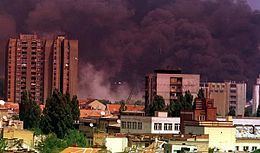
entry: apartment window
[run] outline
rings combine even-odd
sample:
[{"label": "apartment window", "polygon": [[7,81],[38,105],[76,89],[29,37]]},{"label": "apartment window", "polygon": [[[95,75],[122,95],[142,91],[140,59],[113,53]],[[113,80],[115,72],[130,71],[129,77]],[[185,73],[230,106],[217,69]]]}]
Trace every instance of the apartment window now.
[{"label": "apartment window", "polygon": [[164,130],[170,130],[168,131],[172,130],[172,123],[164,123]]},{"label": "apartment window", "polygon": [[257,149],[257,147],[256,146],[252,146],[252,151],[258,150]]},{"label": "apartment window", "polygon": [[162,123],[154,123],[154,130],[162,130]]},{"label": "apartment window", "polygon": [[230,93],[236,93],[236,90],[230,90]]},{"label": "apartment window", "polygon": [[204,121],[205,119],[205,115],[200,115],[199,118],[200,121]]},{"label": "apartment window", "polygon": [[236,146],[236,151],[239,151],[239,146]]},{"label": "apartment window", "polygon": [[126,122],[124,121],[122,121],[122,129],[126,129]]},{"label": "apartment window", "polygon": [[132,125],[133,123],[133,129],[137,129],[137,122],[133,122]]},{"label": "apartment window", "polygon": [[249,149],[249,147],[248,146],[244,146],[243,149],[243,151],[248,151]]},{"label": "apartment window", "polygon": [[176,123],[174,125],[174,129],[175,131],[179,131],[180,129],[180,124]]},{"label": "apartment window", "polygon": [[131,122],[127,122],[127,129],[131,129]]},{"label": "apartment window", "polygon": [[138,129],[142,129],[142,122],[138,122]]}]

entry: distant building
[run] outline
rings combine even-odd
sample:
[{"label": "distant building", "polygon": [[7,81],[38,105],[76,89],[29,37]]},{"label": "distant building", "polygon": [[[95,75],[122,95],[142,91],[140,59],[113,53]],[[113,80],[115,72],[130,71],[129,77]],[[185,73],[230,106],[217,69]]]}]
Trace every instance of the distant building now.
[{"label": "distant building", "polygon": [[193,110],[191,111],[182,111],[181,114],[181,133],[183,134],[200,135],[208,135],[209,137],[208,142],[209,140],[209,145],[208,143],[209,148],[216,148],[220,150],[218,151],[225,151],[223,152],[231,151],[235,150],[236,136],[235,138],[236,131],[235,127],[233,125],[232,121],[232,117],[226,121],[217,121],[216,114],[216,107],[214,107],[214,101],[209,99],[205,99],[203,100],[196,98],[195,100],[195,104],[196,104]]},{"label": "distant building", "polygon": [[252,114],[256,114],[259,104],[260,98],[260,74],[256,80],[256,83],[253,87],[253,103],[252,110]]},{"label": "distant building", "polygon": [[234,115],[239,116],[244,116],[244,111],[246,103],[246,83],[239,83],[232,81],[225,81],[227,82],[220,83],[214,82],[202,83],[201,86],[204,90],[206,98],[214,99],[215,105],[217,107],[217,111],[218,115],[225,116],[229,114],[230,109],[234,109],[236,114]]},{"label": "distant building", "polygon": [[167,116],[167,112],[156,112],[156,114],[154,117],[146,116],[126,116],[122,115],[120,119],[121,119],[121,126],[120,133],[139,134],[179,134],[180,130],[180,118],[178,117],[169,117]]},{"label": "distant building", "polygon": [[196,74],[182,74],[180,70],[156,70],[152,73],[146,76],[145,89],[145,105],[147,108],[149,104],[152,103],[153,99],[155,95],[159,95],[163,97],[167,105],[171,103],[169,102],[177,99],[178,95],[184,94],[185,91],[190,91],[194,98],[197,94],[199,90],[200,80],[200,75]]},{"label": "distant building", "polygon": [[59,36],[55,39],[47,40],[40,38],[36,35],[26,34],[22,34],[17,38],[10,38],[6,50],[6,78],[5,97],[8,102],[15,102],[19,103],[21,100],[21,92],[27,91],[31,93],[32,99],[38,103],[43,103],[52,92],[54,89],[58,89],[60,91],[64,93],[68,92],[72,95],[77,95],[78,61],[78,40],[68,40],[63,36]]}]

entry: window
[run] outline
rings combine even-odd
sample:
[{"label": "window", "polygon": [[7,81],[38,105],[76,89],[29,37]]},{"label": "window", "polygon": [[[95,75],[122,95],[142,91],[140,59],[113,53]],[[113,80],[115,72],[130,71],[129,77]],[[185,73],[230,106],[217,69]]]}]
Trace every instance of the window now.
[{"label": "window", "polygon": [[133,129],[137,129],[137,122],[133,122],[132,125]]},{"label": "window", "polygon": [[131,129],[131,122],[127,122],[127,129]]},{"label": "window", "polygon": [[164,123],[164,130],[170,130],[168,131],[172,130],[172,123]]},{"label": "window", "polygon": [[236,151],[239,151],[239,146],[236,146]]},{"label": "window", "polygon": [[252,151],[258,150],[257,149],[257,147],[256,146],[252,146]]},{"label": "window", "polygon": [[154,123],[154,130],[162,130],[162,123]]},{"label": "window", "polygon": [[122,128],[122,129],[126,129],[126,122],[124,121],[122,121],[122,126],[121,124]]},{"label": "window", "polygon": [[179,131],[180,129],[180,124],[176,123],[174,125],[174,129],[175,131]]},{"label": "window", "polygon": [[248,151],[249,147],[248,146],[244,146],[243,149],[243,151]]},{"label": "window", "polygon": [[142,129],[142,122],[138,122],[138,129]]},{"label": "window", "polygon": [[205,119],[205,115],[200,115],[199,117],[199,121],[204,121]]}]

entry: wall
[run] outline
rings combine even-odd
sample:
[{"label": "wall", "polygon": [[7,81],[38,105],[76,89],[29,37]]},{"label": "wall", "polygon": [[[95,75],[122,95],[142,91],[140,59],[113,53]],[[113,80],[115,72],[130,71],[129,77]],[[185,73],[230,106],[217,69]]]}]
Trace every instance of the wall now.
[{"label": "wall", "polygon": [[[147,133],[151,133],[151,117],[133,116],[121,116],[121,124],[120,133],[135,133],[140,134],[145,133],[143,134]],[[128,128],[124,129],[122,127],[122,122],[142,122],[142,129],[126,129]]]},{"label": "wall", "polygon": [[[244,147],[248,147],[248,151],[253,151],[257,149],[260,149],[260,140],[258,139],[247,139],[249,140],[243,139],[238,140],[236,142],[236,146],[235,144],[236,148],[236,151],[244,151]],[[254,148],[252,147],[256,147],[256,149]]]},{"label": "wall", "polygon": [[126,138],[122,138],[112,137],[114,138],[110,137],[112,138],[106,138],[105,142],[106,140],[105,144],[108,150],[112,152],[113,153],[120,152],[124,152],[125,148],[128,146],[128,139]]},{"label": "wall", "polygon": [[[175,118],[171,117],[166,118],[162,117],[152,117],[151,128],[151,133],[156,134],[179,134],[180,130],[180,118],[178,117],[173,117]],[[162,130],[155,130],[154,127],[154,123],[162,123]],[[164,124],[167,123],[172,123],[172,130],[164,130]],[[175,130],[175,124],[178,124],[179,126],[179,130]]]},{"label": "wall", "polygon": [[220,149],[222,151],[235,150],[235,144],[236,140],[235,135],[236,134],[235,127],[205,127],[205,134],[209,134],[209,147],[213,148],[216,147]]},{"label": "wall", "polygon": [[182,77],[182,92],[188,91],[189,90],[194,97],[197,95],[199,89],[200,81],[200,75],[192,74],[162,74],[158,73],[157,76],[157,95],[159,95],[163,97],[165,101],[166,104],[169,104],[170,102],[170,78],[173,77]]}]

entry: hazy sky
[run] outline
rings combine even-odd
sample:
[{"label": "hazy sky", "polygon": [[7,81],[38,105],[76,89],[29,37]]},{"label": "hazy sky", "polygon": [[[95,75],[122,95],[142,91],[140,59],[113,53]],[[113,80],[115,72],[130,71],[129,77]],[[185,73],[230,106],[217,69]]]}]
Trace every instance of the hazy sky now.
[{"label": "hazy sky", "polygon": [[249,5],[254,9],[256,9],[260,10],[260,0],[248,0]]}]

